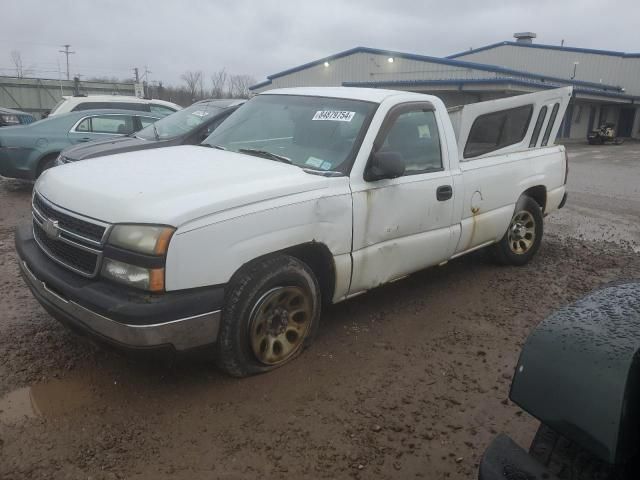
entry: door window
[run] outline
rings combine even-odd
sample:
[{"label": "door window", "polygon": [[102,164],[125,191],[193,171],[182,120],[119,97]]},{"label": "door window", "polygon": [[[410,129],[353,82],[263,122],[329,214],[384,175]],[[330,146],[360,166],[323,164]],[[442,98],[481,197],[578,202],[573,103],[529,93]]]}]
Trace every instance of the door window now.
[{"label": "door window", "polygon": [[141,128],[145,128],[154,123],[158,120],[158,119],[150,117],[139,117],[141,124]]},{"label": "door window", "polygon": [[150,109],[151,113],[160,114],[158,115],[165,116],[169,115],[176,112],[176,111],[168,107],[155,104],[150,104]]},{"label": "door window", "polygon": [[441,170],[443,169],[439,136],[435,115],[432,110],[420,110],[406,111],[398,115],[389,129],[379,151],[388,152],[395,152],[401,155],[405,165],[405,175],[409,175]]},{"label": "door window", "polygon": [[75,131],[78,132],[90,132],[91,130],[91,118],[89,117],[90,118],[86,118],[83,120],[76,126]]},{"label": "door window", "polygon": [[133,117],[124,115],[106,115],[102,116],[96,116],[91,118],[91,130],[93,133],[116,134],[121,134],[126,135],[134,132],[133,121]]}]

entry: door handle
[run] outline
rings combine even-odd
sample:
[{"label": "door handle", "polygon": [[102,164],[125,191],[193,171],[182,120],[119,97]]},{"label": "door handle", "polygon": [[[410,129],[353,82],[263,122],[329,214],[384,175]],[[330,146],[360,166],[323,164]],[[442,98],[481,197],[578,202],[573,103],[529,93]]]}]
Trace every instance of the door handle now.
[{"label": "door handle", "polygon": [[438,187],[436,192],[436,196],[438,201],[445,201],[451,199],[453,195],[453,190],[451,185],[444,185]]},{"label": "door handle", "polygon": [[77,140],[80,142],[88,142],[92,139],[88,137],[84,137]]}]

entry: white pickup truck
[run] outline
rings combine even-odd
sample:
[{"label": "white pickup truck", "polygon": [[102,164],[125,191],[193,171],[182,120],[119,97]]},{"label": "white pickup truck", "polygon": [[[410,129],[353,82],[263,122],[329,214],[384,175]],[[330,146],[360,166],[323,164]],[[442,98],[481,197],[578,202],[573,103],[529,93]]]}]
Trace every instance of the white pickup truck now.
[{"label": "white pickup truck", "polygon": [[31,223],[17,229],[16,242],[21,270],[34,295],[51,314],[69,326],[124,347],[168,347],[177,351],[210,346],[221,370],[238,377],[271,370],[294,358],[311,341],[319,325],[322,304],[341,301],[423,269],[490,245],[500,262],[520,266],[536,255],[543,233],[543,216],[564,205],[568,163],[563,146],[552,146],[572,92],[570,87],[447,109],[436,96],[387,90],[346,88],[303,88],[275,90],[256,96],[231,115],[201,146],[182,146],[115,155],[53,168],[40,177],[34,188]]}]

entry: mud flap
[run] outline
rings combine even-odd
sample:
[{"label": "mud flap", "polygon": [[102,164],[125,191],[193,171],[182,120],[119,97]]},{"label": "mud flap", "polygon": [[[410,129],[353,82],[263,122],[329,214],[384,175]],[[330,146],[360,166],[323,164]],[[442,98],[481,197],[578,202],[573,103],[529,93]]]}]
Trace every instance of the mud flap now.
[{"label": "mud flap", "polygon": [[486,450],[481,460],[479,468],[479,480],[496,480],[515,479],[538,480],[558,480],[558,477],[552,474],[542,465],[532,458],[529,454],[506,435],[500,434],[493,441]]},{"label": "mud flap", "polygon": [[637,453],[639,444],[640,394],[640,281],[607,286],[556,312],[544,320],[527,339],[519,359],[509,397],[522,408],[558,433],[569,439],[608,464],[621,464]]}]

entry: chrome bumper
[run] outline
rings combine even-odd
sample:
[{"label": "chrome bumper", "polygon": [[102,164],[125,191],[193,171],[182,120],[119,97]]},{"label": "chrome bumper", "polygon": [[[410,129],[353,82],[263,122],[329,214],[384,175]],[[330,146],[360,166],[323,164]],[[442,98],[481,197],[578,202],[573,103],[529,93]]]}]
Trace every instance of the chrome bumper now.
[{"label": "chrome bumper", "polygon": [[218,333],[221,314],[220,310],[157,324],[139,325],[134,325],[117,322],[64,298],[48,288],[46,284],[35,276],[24,260],[19,262],[24,277],[38,300],[46,307],[52,307],[68,321],[85,330],[128,347],[150,347],[172,345],[177,351],[186,350],[214,343]]}]

